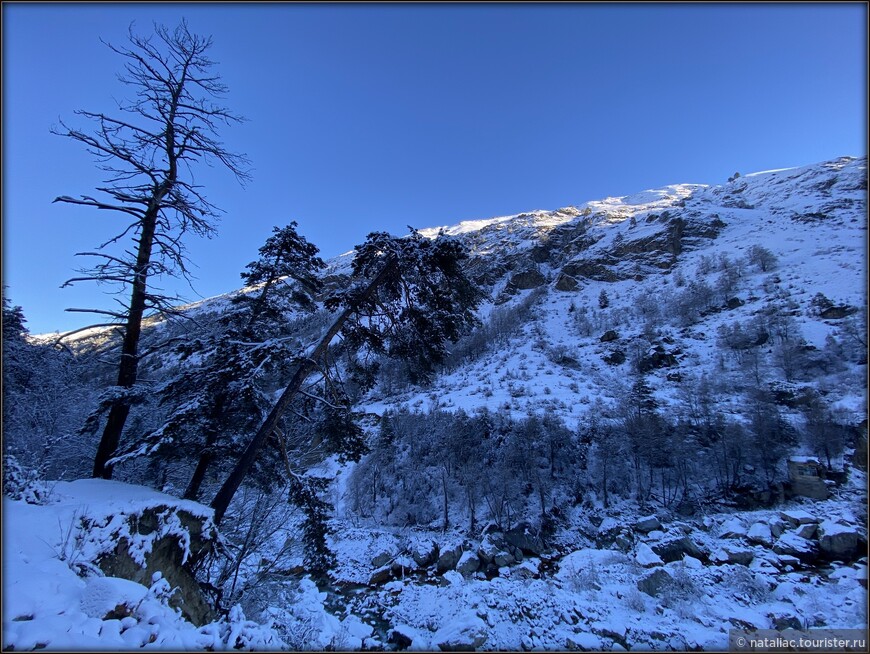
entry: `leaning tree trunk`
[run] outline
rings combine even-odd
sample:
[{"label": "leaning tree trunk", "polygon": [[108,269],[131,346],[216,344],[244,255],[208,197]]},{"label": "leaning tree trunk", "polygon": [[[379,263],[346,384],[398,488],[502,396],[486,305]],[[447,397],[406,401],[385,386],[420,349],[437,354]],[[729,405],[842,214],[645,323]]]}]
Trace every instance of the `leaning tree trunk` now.
[{"label": "leaning tree trunk", "polygon": [[390,257],[365,289],[339,316],[331,326],[311,354],[299,364],[291,380],[222,486],[211,503],[214,513],[215,524],[219,524],[235,494],[271,434],[276,431],[280,420],[310,374],[316,370],[320,360],[326,353],[331,342],[357,307],[370,297],[388,277],[398,263],[396,257]]},{"label": "leaning tree trunk", "polygon": [[[141,326],[145,308],[148,270],[156,227],[160,199],[165,191],[166,184],[158,191],[154,200],[142,220],[142,230],[139,241],[131,294],[130,307],[127,316],[118,375],[117,386],[127,389],[132,388],[137,380],[139,356],[139,342],[141,334]],[[121,398],[112,405],[96,454],[92,476],[96,478],[111,479],[113,466],[108,463],[117,450],[125,423],[130,411],[129,399]]]}]

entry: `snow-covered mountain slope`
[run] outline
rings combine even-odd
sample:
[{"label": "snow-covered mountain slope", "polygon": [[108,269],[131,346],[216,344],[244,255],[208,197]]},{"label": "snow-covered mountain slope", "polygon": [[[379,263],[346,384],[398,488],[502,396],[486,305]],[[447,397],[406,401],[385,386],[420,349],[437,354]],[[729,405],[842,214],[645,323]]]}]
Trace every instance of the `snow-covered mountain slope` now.
[{"label": "snow-covered mountain slope", "polygon": [[[813,301],[820,293],[847,312],[866,306],[866,158],[844,158],[811,166],[747,175],[720,186],[676,185],[549,212],[541,211],[423,231],[432,238],[442,230],[463,240],[472,250],[477,278],[491,288],[491,301],[482,314],[534,302],[534,307],[509,341],[439,377],[430,387],[395,395],[384,392],[370,408],[377,410],[401,404],[414,408],[509,407],[519,412],[538,412],[550,407],[574,423],[586,414],[595,398],[613,402],[637,369],[631,366],[659,345],[670,355],[667,364],[647,371],[662,402],[677,402],[682,378],[721,374],[723,350],[716,333],[723,327],[778,312],[789,315],[806,347],[822,350],[830,338],[841,338],[846,318],[823,318]],[[857,412],[863,410],[864,387],[860,373],[853,388],[840,388],[839,404]],[[763,379],[769,383],[795,376],[776,367],[773,338],[762,353],[767,364]],[[760,246],[774,255],[769,265],[753,257]],[[627,362],[612,366],[604,360],[620,350]],[[599,307],[600,293],[606,292],[608,307]],[[610,329],[617,338],[601,340]],[[812,381],[824,384],[824,373]],[[729,374],[746,377],[735,368]]]},{"label": "snow-covered mountain slope", "polygon": [[[421,230],[432,239],[442,233],[463,241],[470,251],[469,270],[488,295],[479,312],[482,326],[456,343],[443,366],[426,385],[411,385],[401,363],[384,363],[374,387],[356,399],[355,409],[395,418],[382,452],[375,420],[367,424],[373,451],[356,465],[329,459],[308,473],[329,478],[330,548],[336,558],[327,595],[307,577],[298,516],[264,517],[262,539],[237,561],[236,577],[250,592],[233,594],[244,606],[199,627],[187,622],[168,600],[165,578],[138,584],[95,572],[100,558],[123,533],[147,546],[149,535],[108,529],[117,516],[154,506],[184,508],[208,521],[210,511],[147,489],[99,481],[78,481],[3,501],[10,532],[5,555],[13,568],[4,605],[4,648],[165,647],[332,649],[725,649],[731,628],[867,627],[866,476],[855,450],[866,416],[867,158],[843,158],[810,166],[744,175],[722,185],[678,184],[551,211],[544,210]],[[159,382],[196,358],[173,355],[160,343],[225,312],[235,292],[186,306],[189,323],[153,323],[146,328],[149,354],[142,363],[149,383]],[[787,454],[818,454],[819,443],[833,447],[827,500],[787,494]],[[323,311],[287,324],[287,333],[302,351],[323,334],[332,317]],[[642,384],[660,420],[643,432],[629,399]],[[221,526],[247,548],[256,512],[240,511]],[[352,260],[352,252],[329,262],[327,286],[342,288]],[[79,347],[99,346],[112,337],[106,330],[77,334]],[[772,413],[795,427],[795,435],[763,422]],[[264,507],[266,493],[244,501]],[[462,424],[459,408],[479,420]],[[823,426],[813,436],[810,420]]]}]

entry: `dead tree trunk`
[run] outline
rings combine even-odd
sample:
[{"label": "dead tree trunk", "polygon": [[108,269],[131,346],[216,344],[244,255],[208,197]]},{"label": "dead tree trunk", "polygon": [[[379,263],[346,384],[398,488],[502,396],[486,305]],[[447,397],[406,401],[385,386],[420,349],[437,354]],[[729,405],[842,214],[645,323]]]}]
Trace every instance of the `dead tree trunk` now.
[{"label": "dead tree trunk", "polygon": [[[129,308],[127,315],[119,367],[117,386],[128,389],[132,388],[136,382],[138,374],[139,344],[143,316],[146,306],[147,280],[158,214],[163,195],[175,179],[167,179],[156,192],[154,200],[142,220],[142,231],[138,240],[138,247]],[[119,401],[112,405],[96,454],[92,476],[96,478],[112,479],[112,467],[108,462],[115,455],[130,408],[129,401]]]}]

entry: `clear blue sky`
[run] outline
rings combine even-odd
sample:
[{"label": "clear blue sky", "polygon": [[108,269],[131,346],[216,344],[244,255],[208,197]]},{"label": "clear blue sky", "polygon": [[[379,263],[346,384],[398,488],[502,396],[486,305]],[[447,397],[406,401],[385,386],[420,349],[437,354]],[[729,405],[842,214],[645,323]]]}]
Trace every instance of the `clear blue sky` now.
[{"label": "clear blue sky", "polygon": [[[111,214],[51,202],[56,196],[88,194],[101,178],[89,157],[77,143],[48,133],[59,118],[72,119],[75,108],[108,112],[127,91],[114,80],[122,62],[99,39],[124,45],[131,20],[139,32],[149,32],[154,21],[172,26],[185,16],[193,32],[214,36],[213,56],[230,91],[226,104],[249,120],[222,133],[228,146],[251,157],[254,179],[244,190],[223,172],[207,170],[200,177],[211,200],[226,211],[215,240],[188,240],[201,297],[237,289],[240,272],[275,226],[294,220],[327,258],[348,250],[375,229],[404,234],[408,225],[423,227],[569,205],[681,182],[722,183],[732,173],[803,165],[843,155],[866,155],[866,4],[722,5],[486,5],[84,4],[3,4],[3,276],[13,303],[22,305],[33,333],[75,328],[87,324],[88,316],[64,313],[64,307],[109,307],[113,301],[94,285],[58,289],[83,262],[73,252],[92,249],[114,232]],[[200,296],[181,283],[164,282],[194,300]]]}]

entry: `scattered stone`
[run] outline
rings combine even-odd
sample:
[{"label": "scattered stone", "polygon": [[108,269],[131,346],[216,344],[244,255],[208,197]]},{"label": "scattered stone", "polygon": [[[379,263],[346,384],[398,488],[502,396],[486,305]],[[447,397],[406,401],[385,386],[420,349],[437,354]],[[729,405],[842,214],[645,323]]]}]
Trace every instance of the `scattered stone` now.
[{"label": "scattered stone", "polygon": [[659,595],[663,589],[673,581],[672,576],[663,568],[657,568],[653,571],[642,578],[637,582],[637,588],[642,592],[654,597]]},{"label": "scattered stone", "polygon": [[647,533],[655,530],[659,530],[662,528],[662,524],[654,514],[640,519],[634,524],[634,529],[643,533]]},{"label": "scattered stone", "polygon": [[658,530],[653,530],[646,535],[647,540],[652,541],[657,541],[662,540],[665,536],[665,532]]}]

